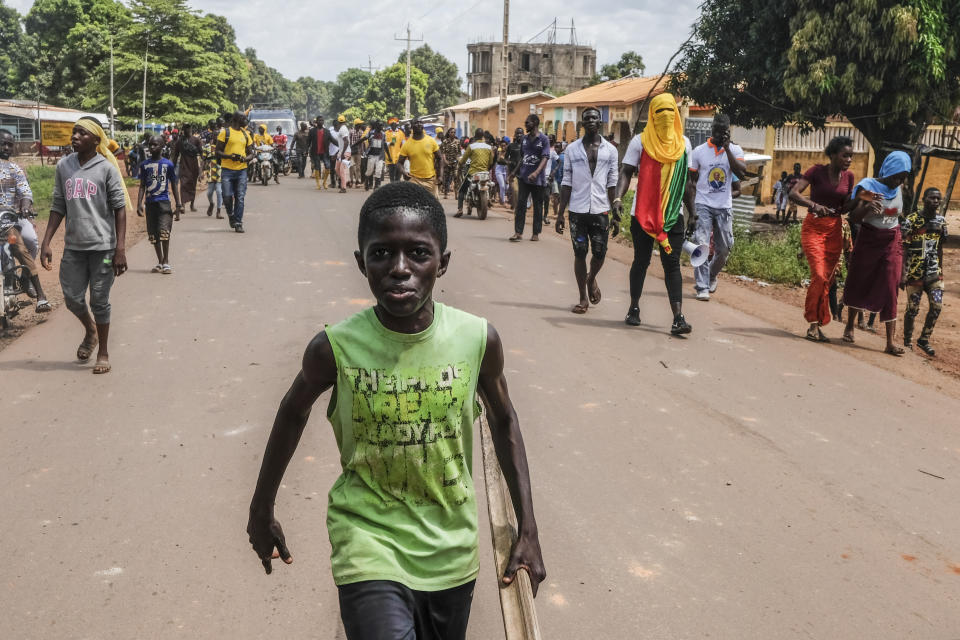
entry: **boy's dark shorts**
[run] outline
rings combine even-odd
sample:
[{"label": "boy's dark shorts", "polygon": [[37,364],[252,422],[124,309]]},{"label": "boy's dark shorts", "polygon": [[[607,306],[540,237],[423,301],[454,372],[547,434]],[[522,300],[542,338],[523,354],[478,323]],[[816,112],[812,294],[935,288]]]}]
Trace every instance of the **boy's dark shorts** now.
[{"label": "boy's dark shorts", "polygon": [[416,591],[396,582],[384,580],[373,580],[338,586],[341,617],[348,640],[364,640],[385,638],[405,640],[465,640],[475,584],[475,580],[454,588],[434,592]]},{"label": "boy's dark shorts", "polygon": [[150,202],[146,202],[146,225],[148,240],[151,244],[155,244],[159,241],[169,241],[172,227],[173,217],[172,209],[169,200],[164,201]]},{"label": "boy's dark shorts", "polygon": [[609,216],[605,214],[597,214],[569,212],[569,226],[575,257],[586,257],[589,248],[594,256],[599,259],[603,259],[607,251],[609,224]]}]

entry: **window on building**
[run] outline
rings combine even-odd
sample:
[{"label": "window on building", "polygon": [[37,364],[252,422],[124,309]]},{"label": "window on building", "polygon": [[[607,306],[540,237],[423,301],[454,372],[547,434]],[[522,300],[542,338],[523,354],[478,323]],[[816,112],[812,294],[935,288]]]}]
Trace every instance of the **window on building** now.
[{"label": "window on building", "polygon": [[508,51],[508,62],[512,62],[513,58],[512,56],[512,52]]},{"label": "window on building", "polygon": [[582,75],[591,75],[591,57],[586,55],[583,59],[583,66]]},{"label": "window on building", "polygon": [[529,85],[525,84],[521,84],[520,86],[519,84],[519,92],[522,93],[528,93],[529,91]]},{"label": "window on building", "polygon": [[521,58],[520,69],[523,71],[530,71],[530,53],[522,53]]},{"label": "window on building", "polygon": [[492,56],[490,51],[481,52],[480,65],[480,72],[490,72],[492,67]]}]

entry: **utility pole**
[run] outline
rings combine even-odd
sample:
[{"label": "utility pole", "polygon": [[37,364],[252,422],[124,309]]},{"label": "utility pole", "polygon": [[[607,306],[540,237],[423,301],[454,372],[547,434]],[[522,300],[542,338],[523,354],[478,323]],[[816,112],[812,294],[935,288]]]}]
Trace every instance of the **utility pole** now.
[{"label": "utility pole", "polygon": [[411,115],[411,111],[410,107],[411,99],[410,78],[411,74],[410,70],[411,66],[411,42],[423,42],[423,37],[416,39],[411,39],[411,31],[409,22],[406,29],[407,33],[406,38],[399,38],[395,36],[395,40],[402,41],[406,40],[406,81],[405,104],[405,119],[409,119]]},{"label": "utility pole", "polygon": [[372,57],[368,55],[368,65],[365,67],[361,67],[361,68],[366,70],[372,75],[374,71],[379,70],[379,67],[374,67],[372,64]]},{"label": "utility pole", "polygon": [[509,58],[508,54],[509,42],[509,0],[504,0],[503,19],[503,38],[501,52],[501,73],[499,93],[498,134],[501,138],[507,134],[507,111],[508,81],[509,67],[508,62]]},{"label": "utility pole", "polygon": [[110,137],[115,138],[114,116],[115,112],[114,105],[114,62],[113,39],[113,35],[110,33],[110,103],[109,107]]},{"label": "utility pole", "polygon": [[145,109],[146,101],[147,79],[147,62],[148,50],[145,48],[144,61],[143,86],[142,99],[142,128],[141,133],[145,133]]}]

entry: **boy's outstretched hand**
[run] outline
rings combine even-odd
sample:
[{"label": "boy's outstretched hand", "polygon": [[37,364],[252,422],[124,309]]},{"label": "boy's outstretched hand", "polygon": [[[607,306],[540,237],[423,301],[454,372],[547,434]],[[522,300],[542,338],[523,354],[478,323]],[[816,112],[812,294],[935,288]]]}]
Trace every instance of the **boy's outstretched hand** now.
[{"label": "boy's outstretched hand", "polygon": [[506,585],[512,584],[519,569],[525,569],[530,577],[533,596],[536,597],[539,585],[546,578],[546,572],[537,535],[519,537],[513,546],[506,570],[501,581]]},{"label": "boy's outstretched hand", "polygon": [[284,563],[289,564],[293,562],[292,556],[286,546],[283,531],[278,521],[271,516],[262,516],[251,513],[248,522],[247,531],[251,545],[263,564],[266,574],[272,574],[272,559],[282,559]]}]

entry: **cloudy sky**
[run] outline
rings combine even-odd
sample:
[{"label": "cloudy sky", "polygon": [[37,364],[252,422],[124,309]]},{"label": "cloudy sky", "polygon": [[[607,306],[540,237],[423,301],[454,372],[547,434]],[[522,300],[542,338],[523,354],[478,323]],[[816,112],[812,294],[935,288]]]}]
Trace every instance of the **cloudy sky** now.
[{"label": "cloudy sky", "polygon": [[[370,55],[373,65],[382,67],[394,63],[406,45],[393,39],[404,35],[409,20],[413,39],[423,37],[426,43],[455,62],[465,78],[468,42],[502,39],[502,4],[488,0],[365,0],[361,2],[306,2],[302,0],[187,0],[194,9],[226,16],[236,30],[239,48],[254,47],[259,57],[291,79],[304,75],[331,81],[345,68],[366,66]],[[669,3],[635,0],[598,4],[590,0],[568,0],[557,7],[558,26],[569,27],[573,17],[578,41],[597,48],[598,65],[616,61],[622,52],[633,49],[642,55],[649,74],[661,71],[669,58],[687,37],[698,12],[698,0],[673,0]],[[553,3],[514,0],[511,4],[511,41],[526,42],[554,20],[547,12]],[[33,0],[5,0],[25,14]],[[569,42],[570,30],[557,31],[557,42]]]}]

